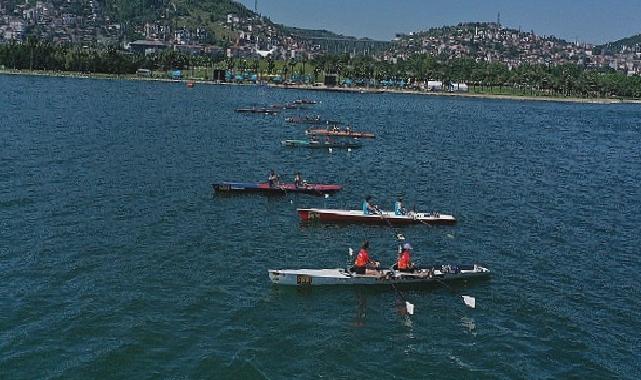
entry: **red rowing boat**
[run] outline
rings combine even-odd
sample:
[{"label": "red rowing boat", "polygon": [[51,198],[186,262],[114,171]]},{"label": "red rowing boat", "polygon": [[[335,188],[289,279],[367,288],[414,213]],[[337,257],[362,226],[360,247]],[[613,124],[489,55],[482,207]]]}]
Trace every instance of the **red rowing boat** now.
[{"label": "red rowing boat", "polygon": [[308,129],[306,132],[307,135],[328,136],[340,137],[359,138],[375,138],[375,134],[368,132],[362,132],[354,131],[346,129]]}]

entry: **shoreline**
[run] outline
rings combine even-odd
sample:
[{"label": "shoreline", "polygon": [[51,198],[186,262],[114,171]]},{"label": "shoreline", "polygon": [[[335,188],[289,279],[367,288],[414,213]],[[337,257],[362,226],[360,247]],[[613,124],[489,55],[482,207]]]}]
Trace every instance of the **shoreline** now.
[{"label": "shoreline", "polygon": [[434,92],[414,90],[386,89],[350,88],[329,87],[325,86],[295,85],[281,85],[271,84],[268,86],[278,88],[317,91],[343,92],[347,93],[392,94],[417,95],[468,98],[502,100],[530,101],[553,102],[587,104],[602,104],[606,105],[613,104],[641,104],[641,99],[619,99],[597,98],[581,98],[565,97],[539,96],[514,95],[494,94],[487,94],[452,92]]},{"label": "shoreline", "polygon": [[[352,88],[330,87],[323,85],[300,85],[266,84],[272,88],[317,91],[369,94],[391,94],[412,95],[469,98],[497,100],[529,101],[608,105],[613,104],[641,104],[641,99],[582,98],[566,97],[538,96],[493,94],[451,92],[434,92],[415,90],[364,88]],[[229,83],[222,83],[201,79],[180,79],[158,78],[140,77],[133,75],[95,74],[89,74],[65,72],[33,71],[0,70],[0,75],[35,76],[54,77],[78,79],[121,80],[179,83],[190,82],[203,85],[224,85],[247,86],[257,86],[257,84]]]}]

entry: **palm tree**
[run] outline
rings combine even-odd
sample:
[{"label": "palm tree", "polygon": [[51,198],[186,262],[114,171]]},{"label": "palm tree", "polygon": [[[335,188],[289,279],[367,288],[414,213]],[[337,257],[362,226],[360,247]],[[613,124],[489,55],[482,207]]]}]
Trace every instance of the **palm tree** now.
[{"label": "palm tree", "polygon": [[290,70],[292,77],[294,74],[294,70],[297,63],[295,59],[290,59],[290,61],[288,63],[291,69]]},{"label": "palm tree", "polygon": [[260,63],[260,58],[256,58],[253,63],[253,69],[255,74],[256,74],[258,82],[260,79],[260,75],[259,71]]},{"label": "palm tree", "polygon": [[274,62],[271,54],[270,53],[267,57],[267,70],[270,75],[272,75],[274,72],[275,68],[275,64]]},{"label": "palm tree", "polygon": [[228,70],[233,71],[233,70],[235,66],[235,59],[234,61],[233,57],[228,57],[226,60],[226,66]]},{"label": "palm tree", "polygon": [[317,83],[320,75],[323,71],[323,66],[320,64],[316,64],[313,71],[314,78],[314,82]]},{"label": "palm tree", "polygon": [[306,65],[308,61],[306,56],[304,56],[301,62],[302,64],[302,75],[304,79],[305,83],[306,81]]}]

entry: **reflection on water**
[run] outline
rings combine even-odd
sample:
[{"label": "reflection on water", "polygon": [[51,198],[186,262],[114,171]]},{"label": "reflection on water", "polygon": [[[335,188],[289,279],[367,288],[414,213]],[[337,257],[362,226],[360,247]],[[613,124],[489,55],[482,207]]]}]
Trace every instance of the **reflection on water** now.
[{"label": "reflection on water", "polygon": [[356,297],[357,303],[356,314],[354,324],[355,327],[364,327],[366,323],[367,301],[367,297],[364,291],[360,289],[356,291]]},{"label": "reflection on water", "polygon": [[476,337],[477,334],[476,329],[476,324],[474,319],[469,317],[462,316],[460,319],[461,323],[459,324],[462,326],[471,334]]}]

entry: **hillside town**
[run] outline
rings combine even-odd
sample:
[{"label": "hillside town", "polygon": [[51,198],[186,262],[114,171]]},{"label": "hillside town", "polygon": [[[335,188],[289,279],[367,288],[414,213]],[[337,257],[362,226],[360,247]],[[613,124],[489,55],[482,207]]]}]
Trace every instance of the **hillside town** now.
[{"label": "hillside town", "polygon": [[27,2],[9,7],[13,2],[0,0],[0,43],[24,43],[29,37],[55,44],[75,44],[94,47],[107,46],[116,47],[121,50],[149,55],[168,49],[180,51],[184,53],[222,58],[253,58],[270,56],[273,60],[310,60],[326,54],[370,55],[377,60],[395,63],[417,54],[432,55],[443,61],[470,58],[478,62],[501,63],[513,68],[526,64],[552,66],[570,63],[590,68],[611,68],[627,75],[641,75],[641,44],[623,45],[613,52],[588,43],[569,42],[550,36],[545,36],[504,27],[498,22],[473,22],[399,35],[392,42],[378,41],[341,36],[325,31],[307,31],[274,24],[267,18],[248,10],[245,15],[231,14],[221,15],[216,20],[197,26],[182,25],[163,19],[137,24],[116,21],[108,15],[102,3],[96,0],[55,0]]},{"label": "hillside town", "polygon": [[404,60],[415,54],[428,54],[447,60],[470,58],[478,62],[501,63],[513,68],[526,64],[549,66],[567,64],[574,64],[592,68],[608,67],[630,75],[641,75],[641,45],[624,46],[616,53],[606,53],[603,48],[589,43],[569,42],[550,36],[540,36],[534,33],[506,28],[495,22],[475,22],[473,23],[462,23],[452,27],[434,28],[427,31],[397,35],[391,48],[382,56],[382,60]]},{"label": "hillside town", "polygon": [[322,54],[348,52],[354,54],[365,54],[377,47],[387,46],[388,42],[341,36],[325,31],[311,31],[318,35],[299,36],[310,31],[280,26],[254,12],[248,12],[246,16],[234,14],[220,15],[219,19],[197,26],[180,25],[164,18],[137,24],[116,21],[109,16],[98,0],[62,0],[37,1],[32,4],[26,2],[9,9],[9,0],[0,0],[0,43],[24,43],[29,37],[57,44],[71,43],[92,46],[115,46],[128,51],[150,54],[167,49],[179,50],[190,54],[240,58],[248,58],[271,55],[274,60],[309,59]]},{"label": "hillside town", "polygon": [[105,13],[102,4],[97,1],[65,0],[37,1],[32,4],[26,1],[22,4],[16,4],[13,8],[9,8],[10,1],[0,0],[0,43],[7,43],[13,41],[20,43],[26,41],[27,37],[31,37],[59,44],[67,43],[80,44],[104,44],[117,43],[122,35],[121,25],[112,21]]}]

